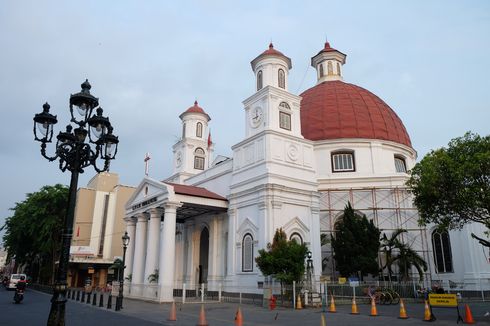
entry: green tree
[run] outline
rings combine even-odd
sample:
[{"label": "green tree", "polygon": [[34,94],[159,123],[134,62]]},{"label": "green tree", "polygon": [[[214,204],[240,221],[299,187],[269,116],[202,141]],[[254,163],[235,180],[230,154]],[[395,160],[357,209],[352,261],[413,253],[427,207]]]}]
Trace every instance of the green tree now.
[{"label": "green tree", "polygon": [[357,275],[359,271],[363,277],[368,274],[377,275],[379,270],[377,259],[380,245],[380,231],[374,224],[372,220],[368,221],[365,215],[360,215],[356,213],[349,202],[346,206],[342,218],[336,223],[335,230],[335,235],[331,240],[337,270],[344,276],[352,276]]},{"label": "green tree", "polygon": [[[423,225],[434,223],[442,229],[458,229],[470,222],[480,223],[490,230],[490,136],[482,137],[469,131],[464,136],[451,140],[447,147],[431,151],[418,163],[414,167],[411,172],[411,177],[407,183],[415,197],[414,201],[419,211],[420,217],[419,222]],[[484,244],[489,245],[488,241],[472,235]]]},{"label": "green tree", "polygon": [[410,280],[410,272],[414,266],[418,272],[420,281],[424,279],[424,272],[427,271],[427,264],[423,258],[414,250],[407,244],[401,242],[398,248],[399,252],[396,258],[396,262],[398,266],[400,276],[402,281],[406,281]]},{"label": "green tree", "polygon": [[294,281],[299,282],[303,276],[305,271],[305,258],[308,250],[305,244],[299,244],[295,241],[287,240],[287,236],[282,229],[277,229],[272,242],[267,245],[267,250],[263,249],[259,249],[259,255],[255,260],[263,275],[267,276],[272,275],[283,284],[290,284]]},{"label": "green tree", "polygon": [[419,274],[419,277],[422,281],[424,274],[427,269],[427,264],[423,258],[407,244],[400,241],[399,236],[408,231],[405,229],[396,229],[388,238],[384,232],[381,238],[381,245],[380,247],[384,257],[384,263],[379,270],[387,269],[390,282],[391,282],[393,272],[392,267],[395,263],[398,267],[399,273],[402,280],[409,280],[412,267],[416,268]]},{"label": "green tree", "polygon": [[397,236],[408,231],[404,229],[396,229],[389,237],[384,233],[380,240],[380,248],[383,254],[384,258],[384,264],[381,265],[380,271],[387,269],[389,281],[391,281],[393,273],[392,267],[396,260],[397,260],[395,252],[400,246],[401,244]]},{"label": "green tree", "polygon": [[16,264],[25,265],[28,271],[35,280],[44,282],[53,280],[55,263],[58,259],[60,250],[62,229],[65,216],[68,197],[68,187],[58,184],[54,186],[44,186],[37,192],[27,194],[25,200],[19,203],[16,203],[14,208],[10,208],[14,215],[6,218],[5,223],[0,230],[5,231],[3,238],[3,243],[8,253],[7,259],[9,260],[15,257]]}]

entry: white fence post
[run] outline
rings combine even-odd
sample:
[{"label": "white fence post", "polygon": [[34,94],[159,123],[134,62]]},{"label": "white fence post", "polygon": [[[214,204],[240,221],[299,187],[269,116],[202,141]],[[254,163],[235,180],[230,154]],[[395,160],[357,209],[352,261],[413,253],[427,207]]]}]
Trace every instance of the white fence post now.
[{"label": "white fence post", "polygon": [[242,291],[240,287],[239,300],[240,306],[242,303]]},{"label": "white fence post", "polygon": [[296,309],[296,281],[293,281],[293,309]]},{"label": "white fence post", "polygon": [[219,283],[218,298],[218,302],[221,302],[222,294],[222,283]]},{"label": "white fence post", "polygon": [[204,302],[204,283],[201,283],[201,302]]},{"label": "white fence post", "polygon": [[182,303],[185,304],[186,298],[186,283],[183,283],[183,290],[182,299]]}]

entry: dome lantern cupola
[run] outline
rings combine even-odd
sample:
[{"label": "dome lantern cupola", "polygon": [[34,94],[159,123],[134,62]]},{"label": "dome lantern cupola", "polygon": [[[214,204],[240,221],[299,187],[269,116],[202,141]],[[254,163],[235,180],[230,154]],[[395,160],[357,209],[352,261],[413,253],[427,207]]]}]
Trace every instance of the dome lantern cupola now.
[{"label": "dome lantern cupola", "polygon": [[311,59],[311,65],[316,69],[317,73],[317,85],[325,81],[339,80],[343,80],[342,75],[342,65],[344,65],[346,61],[346,55],[343,53],[331,47],[327,40],[323,49],[316,55]]},{"label": "dome lantern cupola", "polygon": [[256,90],[258,91],[267,86],[272,86],[286,90],[288,85],[288,79],[289,70],[292,68],[291,59],[279,51],[275,49],[272,43],[269,44],[269,49],[265,51],[250,62],[256,78]]}]

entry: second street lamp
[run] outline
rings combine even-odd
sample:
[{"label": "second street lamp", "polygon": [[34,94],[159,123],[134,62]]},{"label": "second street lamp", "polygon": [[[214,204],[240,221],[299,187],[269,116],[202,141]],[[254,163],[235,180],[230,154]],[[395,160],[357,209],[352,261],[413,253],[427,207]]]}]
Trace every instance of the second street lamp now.
[{"label": "second street lamp", "polygon": [[126,231],[122,237],[123,249],[123,253],[122,270],[119,274],[119,292],[118,296],[116,300],[116,305],[115,310],[118,311],[123,308],[122,304],[123,300],[124,275],[125,266],[125,262],[126,250],[130,240],[130,238],[127,232]]},{"label": "second street lamp", "polygon": [[[64,132],[58,133],[54,156],[49,156],[46,152],[47,144],[52,142],[53,128],[57,121],[57,117],[49,113],[50,105],[45,102],[42,112],[34,116],[34,134],[35,140],[41,142],[41,155],[50,161],[59,160],[59,167],[63,173],[67,170],[71,172],[71,177],[67,210],[62,233],[62,240],[58,268],[56,272],[56,278],[47,325],[60,326],[65,326],[65,310],[67,282],[67,275],[71,242],[73,230],[73,223],[79,174],[84,172],[84,168],[92,165],[97,172],[108,171],[110,160],[114,159],[117,152],[118,138],[112,134],[113,129],[108,118],[102,117],[103,111],[101,107],[97,108],[96,114],[92,115],[93,111],[99,104],[98,99],[90,94],[91,86],[87,79],[81,86],[81,92],[71,95],[69,103],[71,118],[70,122],[74,124],[76,128],[69,124]],[[101,161],[103,165],[100,169],[97,163]]]}]

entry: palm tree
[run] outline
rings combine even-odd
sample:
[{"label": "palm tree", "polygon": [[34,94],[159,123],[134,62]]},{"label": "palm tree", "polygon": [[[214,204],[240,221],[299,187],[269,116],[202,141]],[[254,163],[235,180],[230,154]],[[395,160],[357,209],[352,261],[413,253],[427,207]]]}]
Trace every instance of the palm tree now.
[{"label": "palm tree", "polygon": [[392,265],[396,262],[397,258],[393,251],[398,249],[402,243],[398,240],[398,236],[403,233],[407,232],[407,230],[399,228],[392,232],[389,238],[387,236],[385,232],[380,240],[380,246],[384,256],[384,265],[381,266],[380,271],[387,269],[389,282],[391,283],[391,279],[393,274]]},{"label": "palm tree", "polygon": [[407,281],[409,280],[410,276],[409,274],[413,266],[417,269],[419,275],[419,279],[423,281],[424,272],[427,271],[428,266],[424,259],[417,252],[411,248],[406,244],[402,244],[399,248],[399,253],[397,257],[397,264],[399,268],[400,275],[402,280]]},{"label": "palm tree", "polygon": [[399,235],[407,232],[407,230],[399,228],[394,231],[389,238],[384,233],[381,239],[381,249],[384,254],[385,264],[381,266],[381,271],[387,268],[389,280],[391,283],[391,277],[393,273],[392,265],[396,263],[401,279],[406,281],[410,278],[409,274],[413,266],[419,272],[419,277],[422,281],[425,270],[427,272],[427,264],[421,256],[407,244],[402,242],[398,239]]}]

